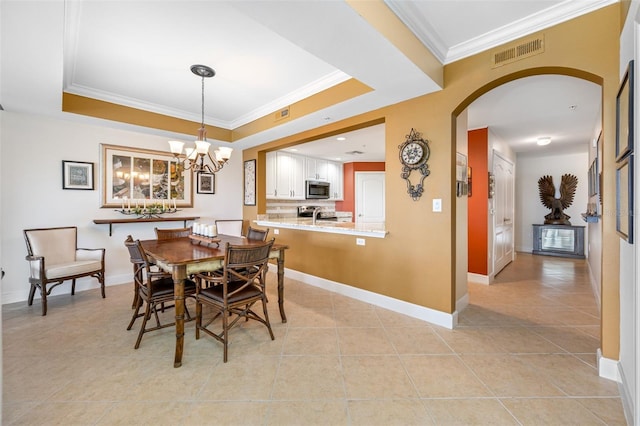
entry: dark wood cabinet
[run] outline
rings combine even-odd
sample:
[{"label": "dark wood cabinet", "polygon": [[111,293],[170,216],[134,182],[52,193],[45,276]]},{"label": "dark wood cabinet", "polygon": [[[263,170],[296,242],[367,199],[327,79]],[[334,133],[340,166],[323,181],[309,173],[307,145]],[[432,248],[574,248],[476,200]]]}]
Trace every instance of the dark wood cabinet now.
[{"label": "dark wood cabinet", "polygon": [[584,250],[584,226],[533,224],[533,254],[578,258],[585,259]]}]

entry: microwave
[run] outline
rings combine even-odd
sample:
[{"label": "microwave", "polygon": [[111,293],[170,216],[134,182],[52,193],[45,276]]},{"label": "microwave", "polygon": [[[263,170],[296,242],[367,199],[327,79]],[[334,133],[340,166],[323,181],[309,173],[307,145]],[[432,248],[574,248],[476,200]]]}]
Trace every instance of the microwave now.
[{"label": "microwave", "polygon": [[330,182],[307,180],[305,186],[305,199],[330,199]]}]

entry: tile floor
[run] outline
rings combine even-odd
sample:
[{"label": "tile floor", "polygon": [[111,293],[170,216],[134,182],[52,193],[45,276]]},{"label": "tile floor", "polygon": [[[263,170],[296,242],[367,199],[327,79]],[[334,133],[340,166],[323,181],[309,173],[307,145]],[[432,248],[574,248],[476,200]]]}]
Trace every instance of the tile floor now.
[{"label": "tile floor", "polygon": [[[101,299],[97,290],[52,297],[47,317],[40,317],[40,306],[27,307],[25,302],[3,306],[3,425],[209,425],[521,425],[532,424],[555,425],[626,425],[617,383],[597,377],[595,352],[599,345],[599,320],[584,261],[532,255],[519,253],[516,260],[489,286],[469,283],[470,305],[459,317],[460,327],[450,330],[287,279],[286,284],[286,309],[289,322],[281,324],[274,293],[269,308],[276,339],[272,342],[263,326],[253,321],[233,330],[228,363],[223,365],[221,345],[207,336],[195,341],[193,323],[187,323],[183,367],[173,369],[174,330],[170,328],[144,335],[140,349],[133,349],[138,330],[127,331],[132,293],[130,285],[107,287],[107,299]],[[275,274],[268,278],[275,288]]]}]

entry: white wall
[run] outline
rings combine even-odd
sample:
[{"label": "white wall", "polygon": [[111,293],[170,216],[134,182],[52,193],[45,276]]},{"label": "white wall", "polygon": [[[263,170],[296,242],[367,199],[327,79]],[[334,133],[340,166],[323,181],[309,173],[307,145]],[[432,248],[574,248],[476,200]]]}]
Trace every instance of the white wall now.
[{"label": "white wall", "polygon": [[539,200],[538,179],[544,175],[552,175],[557,192],[558,191],[562,175],[568,173],[578,176],[578,185],[573,203],[564,213],[569,214],[571,224],[575,226],[582,226],[586,224],[579,214],[586,211],[588,200],[588,178],[589,156],[585,145],[584,152],[573,154],[560,154],[545,156],[517,155],[516,180],[516,195],[515,199],[516,205],[515,246],[517,251],[531,252],[533,248],[532,235],[532,224],[544,224],[544,216],[550,212]]},{"label": "white wall", "polygon": [[[636,249],[639,242],[640,221],[637,214],[634,217],[634,244],[630,244],[620,238],[620,339],[619,372],[622,379],[621,392],[623,401],[629,424],[640,424],[640,394],[638,390],[640,383],[640,371],[638,367],[638,359],[640,352],[640,314],[638,310],[640,303],[640,295],[637,289],[639,272],[640,252]],[[634,79],[637,83],[638,69],[640,65],[640,2],[633,0],[620,38],[620,76],[621,80],[630,60],[635,59],[635,71]],[[635,174],[633,187],[640,188],[639,166],[638,153],[635,153],[634,164]],[[636,188],[634,192],[634,200],[633,211],[638,212],[638,192]],[[635,104],[640,95],[640,89],[636,83],[634,92]],[[635,108],[635,123],[640,122],[640,108]],[[634,138],[637,142],[639,135],[638,126],[634,126]],[[604,212],[612,217],[613,212]]]},{"label": "white wall", "polygon": [[[84,247],[106,247],[106,285],[131,282],[131,267],[123,242],[128,234],[141,239],[154,238],[154,227],[181,227],[183,222],[127,224],[113,225],[113,236],[109,237],[107,225],[95,225],[92,220],[98,218],[122,218],[120,214],[111,209],[100,209],[100,143],[169,151],[166,138],[93,125],[73,123],[48,117],[6,112],[0,113],[1,167],[0,180],[3,184],[0,198],[1,234],[1,264],[6,273],[2,286],[2,304],[26,300],[29,290],[26,248],[22,232],[26,228],[76,225],[78,229],[78,245]],[[185,208],[176,215],[201,216],[203,220],[242,218],[242,152],[234,151],[230,161],[216,177],[216,194],[194,194],[194,208]],[[94,162],[96,174],[96,190],[62,190],[62,160]],[[81,279],[77,285],[78,291],[99,286],[96,279]],[[55,289],[53,294],[69,294],[70,284],[66,283]]]}]

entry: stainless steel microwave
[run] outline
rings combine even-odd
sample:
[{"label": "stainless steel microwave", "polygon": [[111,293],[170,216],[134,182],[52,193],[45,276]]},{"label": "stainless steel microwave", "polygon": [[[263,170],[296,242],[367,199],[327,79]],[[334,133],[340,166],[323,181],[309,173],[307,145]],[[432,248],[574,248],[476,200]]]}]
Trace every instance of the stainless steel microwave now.
[{"label": "stainless steel microwave", "polygon": [[321,181],[307,180],[306,182],[305,199],[326,199],[330,198],[330,182]]}]

